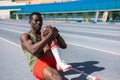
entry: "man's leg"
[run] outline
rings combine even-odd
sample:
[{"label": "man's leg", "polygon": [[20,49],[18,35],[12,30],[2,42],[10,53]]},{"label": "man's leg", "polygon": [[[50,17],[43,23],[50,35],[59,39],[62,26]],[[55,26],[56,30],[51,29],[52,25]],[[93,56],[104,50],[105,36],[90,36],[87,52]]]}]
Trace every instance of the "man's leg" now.
[{"label": "man's leg", "polygon": [[63,80],[59,73],[58,73],[56,69],[55,71],[55,69],[48,66],[49,67],[46,67],[43,72],[43,73],[45,80]]},{"label": "man's leg", "polygon": [[57,64],[57,69],[59,70],[63,70],[64,72],[69,71],[72,67],[72,66],[67,64],[62,60],[61,59],[59,53],[58,47],[57,43],[53,40],[51,44],[51,50],[56,60]]},{"label": "man's leg", "polygon": [[62,78],[56,69],[56,61],[49,46],[47,44],[44,48],[44,54],[45,52],[44,56],[45,54],[44,58],[46,62],[49,66],[45,67],[45,69],[43,71],[43,75],[45,79],[46,80],[64,80]]},{"label": "man's leg", "polygon": [[64,80],[62,78],[56,69],[56,62],[54,58],[50,57],[43,55],[45,56],[41,56],[40,59],[37,60],[35,66],[34,64],[33,72],[34,76],[40,80]]}]

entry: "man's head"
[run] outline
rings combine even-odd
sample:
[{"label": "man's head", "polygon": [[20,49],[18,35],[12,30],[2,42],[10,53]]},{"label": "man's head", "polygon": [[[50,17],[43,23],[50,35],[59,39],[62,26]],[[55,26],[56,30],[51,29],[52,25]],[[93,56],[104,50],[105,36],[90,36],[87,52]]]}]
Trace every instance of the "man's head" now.
[{"label": "man's head", "polygon": [[29,18],[29,22],[32,28],[32,29],[36,30],[40,30],[42,26],[43,22],[42,19],[41,14],[37,12],[34,12],[30,14]]}]

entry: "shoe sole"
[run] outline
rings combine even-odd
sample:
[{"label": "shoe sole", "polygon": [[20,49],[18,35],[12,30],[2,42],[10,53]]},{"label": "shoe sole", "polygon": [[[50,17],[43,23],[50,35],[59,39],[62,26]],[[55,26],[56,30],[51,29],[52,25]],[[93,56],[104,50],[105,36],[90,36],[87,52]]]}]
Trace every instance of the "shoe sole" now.
[{"label": "shoe sole", "polygon": [[58,71],[61,71],[66,72],[71,70],[72,68],[73,67],[69,67],[63,70],[60,66],[58,69]]}]

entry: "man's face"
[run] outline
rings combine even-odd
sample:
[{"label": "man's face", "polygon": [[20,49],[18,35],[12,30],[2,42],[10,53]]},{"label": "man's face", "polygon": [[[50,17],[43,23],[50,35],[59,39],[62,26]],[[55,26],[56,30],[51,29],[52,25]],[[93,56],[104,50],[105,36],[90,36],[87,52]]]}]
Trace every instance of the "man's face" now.
[{"label": "man's face", "polygon": [[43,21],[42,23],[42,17],[39,15],[33,15],[30,21],[29,22],[34,30],[40,30],[42,26]]}]

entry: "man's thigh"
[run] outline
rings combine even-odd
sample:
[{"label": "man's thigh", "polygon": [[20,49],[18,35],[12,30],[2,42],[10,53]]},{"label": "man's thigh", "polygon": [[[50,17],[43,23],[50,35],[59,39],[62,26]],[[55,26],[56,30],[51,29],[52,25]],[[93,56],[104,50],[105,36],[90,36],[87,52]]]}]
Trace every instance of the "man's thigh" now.
[{"label": "man's thigh", "polygon": [[44,75],[45,80],[62,80],[62,78],[56,69],[53,68],[49,66],[48,66],[44,69],[43,73],[43,77]]},{"label": "man's thigh", "polygon": [[53,68],[56,68],[56,62],[54,58],[45,56],[42,56],[41,58],[37,60],[35,66],[34,64],[33,72],[34,76],[39,79],[42,80],[44,80],[44,73],[48,75],[50,75],[46,73],[48,72],[48,73],[52,71],[53,73],[55,69]]}]

